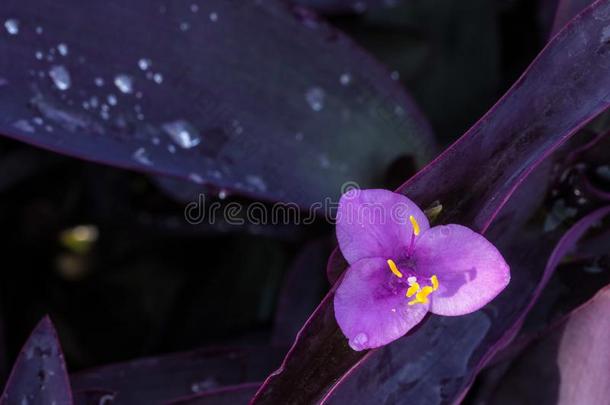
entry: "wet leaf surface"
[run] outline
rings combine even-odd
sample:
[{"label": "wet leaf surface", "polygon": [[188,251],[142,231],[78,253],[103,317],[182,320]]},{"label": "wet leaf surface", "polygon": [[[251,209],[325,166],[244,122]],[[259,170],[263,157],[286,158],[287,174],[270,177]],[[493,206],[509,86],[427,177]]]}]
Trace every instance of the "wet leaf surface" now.
[{"label": "wet leaf surface", "polygon": [[214,0],[194,7],[189,1],[99,1],[85,4],[77,0],[9,1],[2,6],[0,19],[5,25],[0,33],[0,133],[53,151],[120,167],[177,177],[198,184],[206,184],[258,199],[289,201],[304,206],[340,195],[341,184],[351,179],[367,186],[377,181],[392,160],[412,154],[420,165],[432,156],[432,139],[427,124],[411,100],[386,70],[339,32],[308,12],[274,0],[252,2]]}]

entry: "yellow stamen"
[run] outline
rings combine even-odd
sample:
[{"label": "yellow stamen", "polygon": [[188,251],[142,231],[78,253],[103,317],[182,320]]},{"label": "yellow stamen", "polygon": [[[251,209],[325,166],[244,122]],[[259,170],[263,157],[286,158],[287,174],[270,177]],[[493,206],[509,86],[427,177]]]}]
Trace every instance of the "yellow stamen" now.
[{"label": "yellow stamen", "polygon": [[425,304],[429,302],[428,298],[427,297],[433,292],[433,288],[429,286],[426,286],[421,289],[416,295],[415,299],[409,302],[408,305],[414,305],[420,303]]},{"label": "yellow stamen", "polygon": [[416,282],[414,282],[409,288],[406,293],[406,297],[411,297],[417,293],[420,289],[420,285]]},{"label": "yellow stamen", "polygon": [[418,223],[413,215],[410,215],[409,219],[411,223],[413,228],[413,232],[415,236],[418,236],[420,232],[420,228]]},{"label": "yellow stamen", "polygon": [[439,288],[439,284],[438,279],[436,275],[433,275],[431,278],[432,285],[433,291],[435,291]]},{"label": "yellow stamen", "polygon": [[393,274],[400,278],[404,277],[403,276],[403,275],[398,269],[394,261],[390,259],[388,259],[387,262]]}]

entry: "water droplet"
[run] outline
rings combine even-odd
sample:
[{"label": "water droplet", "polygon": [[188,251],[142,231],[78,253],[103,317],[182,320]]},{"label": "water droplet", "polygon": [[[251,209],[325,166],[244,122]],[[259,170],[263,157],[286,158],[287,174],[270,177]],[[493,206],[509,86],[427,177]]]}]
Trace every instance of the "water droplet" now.
[{"label": "water droplet", "polygon": [[143,71],[145,71],[150,67],[152,63],[150,59],[143,58],[139,60],[138,63],[139,68]]},{"label": "water droplet", "polygon": [[123,93],[132,93],[133,89],[133,81],[131,77],[125,74],[120,74],[114,77],[114,83],[119,90]]},{"label": "water droplet", "polygon": [[192,383],[191,388],[192,392],[197,393],[199,393],[203,391],[209,390],[218,386],[218,382],[213,378],[208,378],[200,382]]},{"label": "water droplet", "polygon": [[158,84],[161,84],[163,82],[163,78],[162,74],[158,73],[155,73],[153,77],[153,81]]},{"label": "water droplet", "polygon": [[94,96],[92,96],[89,101],[90,104],[93,109],[97,108],[99,104],[98,98]]},{"label": "water droplet", "polygon": [[392,80],[397,81],[400,79],[400,73],[397,71],[392,71],[390,76]]},{"label": "water droplet", "polygon": [[349,341],[349,345],[354,349],[357,350],[361,350],[368,341],[368,336],[366,333],[362,332],[357,334],[354,338]]},{"label": "water droplet", "polygon": [[349,73],[345,73],[340,76],[340,82],[343,86],[347,86],[350,84],[351,80],[351,76]]},{"label": "water droplet", "polygon": [[267,187],[266,184],[261,177],[252,175],[247,175],[246,178],[247,183],[254,187],[259,191],[266,191]]},{"label": "water droplet", "polygon": [[209,17],[210,21],[214,22],[218,21],[218,14],[215,12],[211,12],[209,15]]},{"label": "water droplet", "polygon": [[324,106],[325,93],[323,89],[319,87],[313,87],[308,89],[305,95],[305,98],[307,102],[312,109],[317,112],[322,110]]},{"label": "water droplet", "polygon": [[44,58],[44,54],[40,51],[36,51],[35,56],[37,60],[42,60]]},{"label": "water droplet", "polygon": [[300,142],[301,141],[302,141],[304,137],[303,133],[299,132],[295,134],[295,139]]},{"label": "water droplet", "polygon": [[199,11],[199,6],[196,4],[191,4],[190,8],[191,12],[196,13]]},{"label": "water droplet", "polygon": [[43,27],[39,26],[38,25],[35,29],[36,34],[41,35],[42,35],[44,31]]},{"label": "water droplet", "polygon": [[7,32],[11,35],[17,35],[19,32],[19,21],[15,19],[9,19],[5,21],[4,25]]},{"label": "water droplet", "polygon": [[64,43],[61,43],[57,45],[57,49],[62,56],[67,56],[69,52],[68,46]]},{"label": "water droplet", "polygon": [[188,176],[189,180],[197,184],[203,184],[204,182],[204,178],[203,180],[202,176],[196,173],[190,173]]},{"label": "water droplet", "polygon": [[163,130],[169,135],[172,140],[182,148],[189,149],[198,145],[201,141],[197,130],[189,123],[183,120],[178,120],[173,122],[167,123],[162,125]]},{"label": "water droplet", "polygon": [[167,147],[168,152],[172,153],[173,155],[176,151],[176,149],[175,145],[171,144],[168,144]]},{"label": "water droplet", "polygon": [[104,82],[103,78],[99,77],[98,77],[94,79],[94,82],[97,87],[101,87],[104,86]]},{"label": "water droplet", "polygon": [[113,94],[109,94],[107,97],[108,104],[113,106],[117,105],[118,101],[115,95]]},{"label": "water droplet", "polygon": [[221,200],[223,200],[227,198],[228,194],[226,190],[222,189],[218,192],[218,198]]},{"label": "water droplet", "polygon": [[187,22],[182,22],[180,25],[180,30],[184,32],[188,31],[190,27],[189,23]]},{"label": "water droplet", "polygon": [[147,152],[145,148],[141,147],[136,150],[132,155],[133,159],[137,161],[137,162],[147,166],[152,166],[153,164],[149,157]]},{"label": "water droplet", "polygon": [[14,121],[13,126],[18,129],[25,132],[31,133],[35,132],[35,128],[26,120],[19,120],[15,122]]},{"label": "water droplet", "polygon": [[71,84],[71,79],[70,75],[68,71],[65,67],[60,65],[56,65],[51,68],[48,73],[50,77],[55,85],[59,90],[64,91],[70,88]]}]

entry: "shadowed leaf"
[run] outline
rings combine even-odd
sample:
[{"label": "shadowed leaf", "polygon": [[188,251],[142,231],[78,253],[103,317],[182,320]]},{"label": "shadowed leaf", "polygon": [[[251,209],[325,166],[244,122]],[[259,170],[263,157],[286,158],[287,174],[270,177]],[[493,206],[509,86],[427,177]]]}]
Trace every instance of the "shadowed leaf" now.
[{"label": "shadowed leaf", "polygon": [[276,347],[267,347],[263,348],[230,348],[204,349],[192,352],[178,353],[157,357],[144,358],[128,362],[105,366],[77,373],[72,376],[72,384],[75,390],[88,391],[99,389],[116,393],[116,398],[113,404],[131,404],[135,403],[158,404],[180,397],[184,397],[217,389],[221,387],[255,381],[259,381],[279,364],[285,349]]}]

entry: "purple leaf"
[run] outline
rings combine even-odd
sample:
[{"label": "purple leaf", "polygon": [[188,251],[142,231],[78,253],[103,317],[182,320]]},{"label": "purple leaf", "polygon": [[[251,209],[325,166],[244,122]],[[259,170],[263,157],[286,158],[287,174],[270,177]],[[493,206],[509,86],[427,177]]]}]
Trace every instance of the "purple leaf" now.
[{"label": "purple leaf", "polygon": [[83,371],[72,375],[72,383],[74,390],[84,390],[101,389],[116,393],[116,404],[144,403],[149,404],[158,404],[175,398],[187,396],[226,386],[261,380],[279,364],[284,350],[276,347],[262,347],[260,348],[229,348],[205,349],[156,357],[145,358]]},{"label": "purple leaf", "polygon": [[215,390],[170,402],[167,404],[176,405],[247,405],[249,400],[260,386],[260,383],[250,383],[235,386],[220,388],[222,389]]},{"label": "purple leaf", "polygon": [[502,377],[501,384],[489,400],[492,404],[504,405],[520,403],[534,403],[542,405],[595,404],[607,403],[610,396],[610,386],[608,382],[608,370],[610,370],[610,286],[607,286],[585,304],[574,311],[555,327],[550,330],[547,335],[530,346],[511,366],[506,375]]},{"label": "purple leaf", "polygon": [[[610,1],[600,1],[571,22],[569,26],[551,41],[509,92],[464,136],[399,189],[422,207],[430,206],[437,199],[444,207],[438,218],[439,223],[460,223],[484,233],[512,194],[541,161],[609,105],[610,77],[607,73],[610,62],[610,46],[602,33],[610,17]],[[527,306],[529,296],[539,282],[546,257],[556,242],[556,234],[540,238],[539,231],[535,238],[521,240],[522,246],[513,247],[514,254],[506,253],[510,267],[516,270],[525,265],[534,271],[513,271],[513,281],[500,297],[483,310],[463,317],[431,317],[411,334],[389,346],[363,354],[350,350],[337,326],[332,309],[333,290],[328,294],[302,329],[279,370],[268,378],[257,394],[254,404],[271,403],[280,398],[297,404],[328,400],[329,391],[334,385],[349,382],[346,393],[337,385],[335,403],[344,403],[347,396],[363,402],[366,394],[384,398],[390,403],[408,398],[426,403],[457,400],[470,383],[477,369],[487,362],[491,353],[488,349],[507,337],[503,334]],[[388,383],[381,392],[380,379]],[[358,378],[358,368],[364,377]]]},{"label": "purple leaf", "polygon": [[130,169],[171,176],[261,199],[288,201],[307,206],[326,197],[338,197],[341,185],[350,179],[366,186],[378,178],[392,161],[404,155],[414,155],[420,165],[432,155],[432,140],[429,128],[412,101],[386,71],[342,34],[310,13],[276,0],[249,2],[234,0],[211,0],[199,5],[187,0],[151,2],[144,0],[84,3],[77,0],[5,0],[0,19],[8,28],[0,32],[0,66],[2,89],[0,93],[0,134],[68,155]]},{"label": "purple leaf", "polygon": [[45,316],[36,327],[25,344],[17,359],[4,389],[4,393],[0,399],[0,405],[18,404],[46,404],[69,405],[73,403],[69,380],[63,355],[56,332],[49,318]]}]

